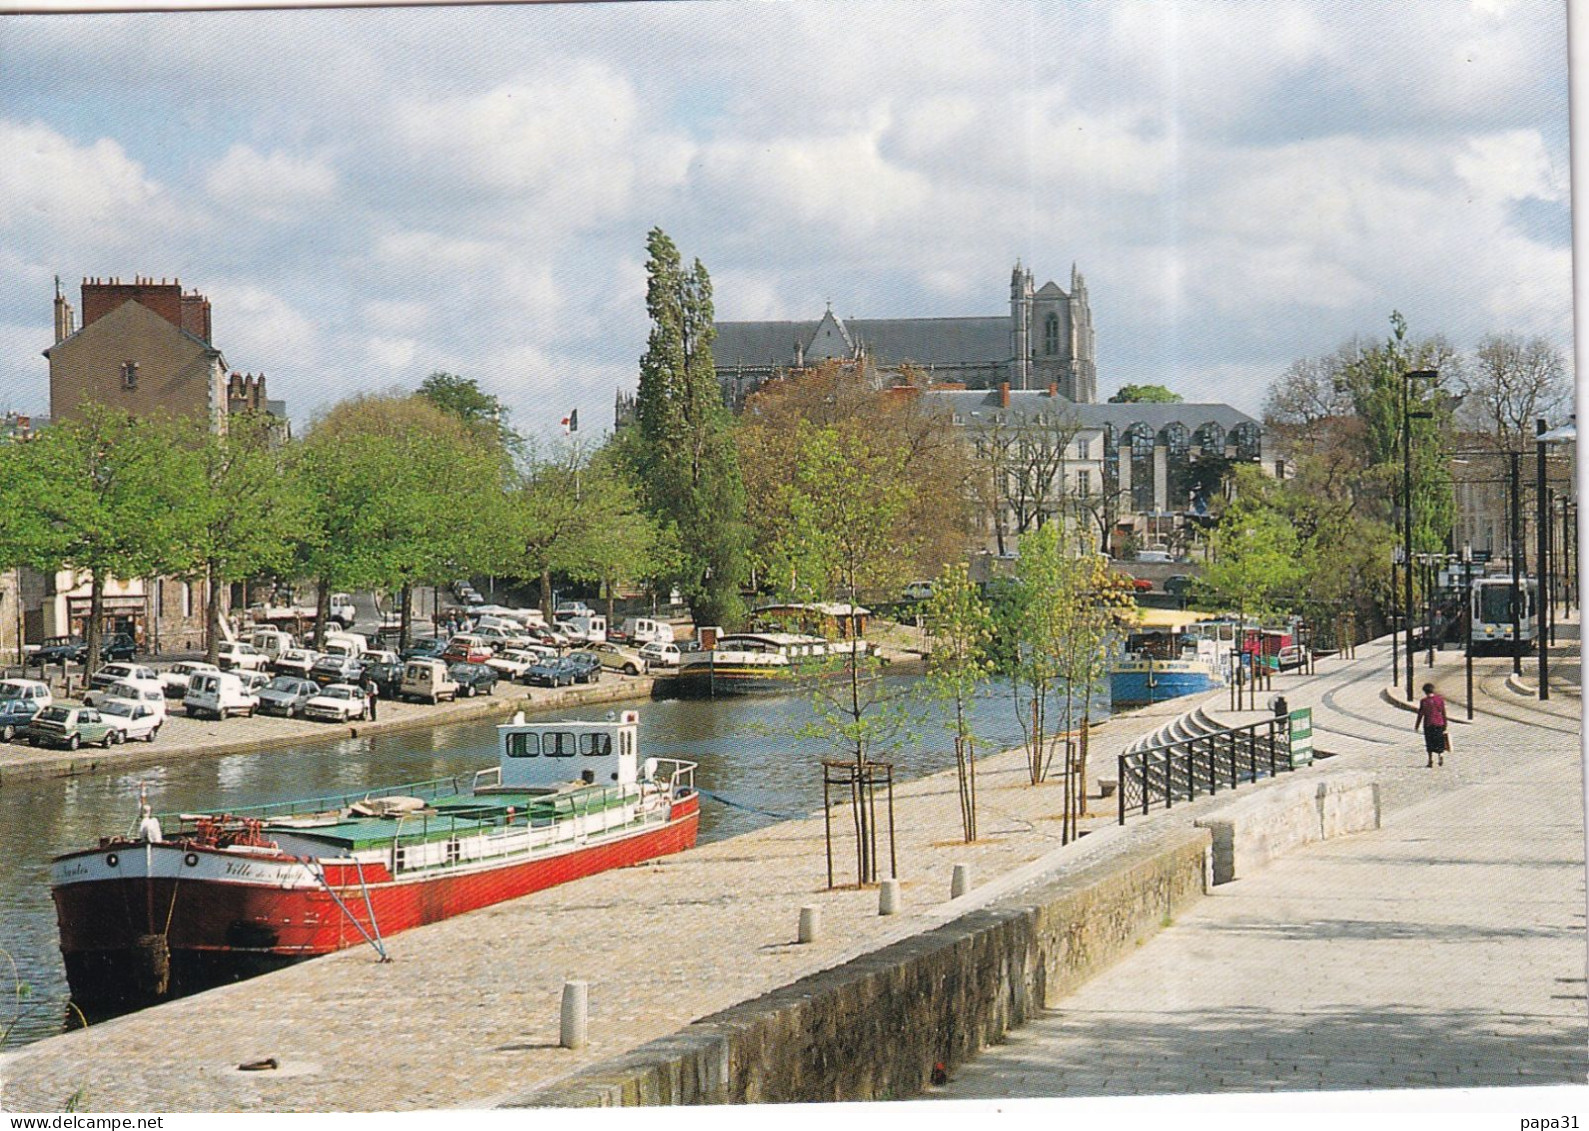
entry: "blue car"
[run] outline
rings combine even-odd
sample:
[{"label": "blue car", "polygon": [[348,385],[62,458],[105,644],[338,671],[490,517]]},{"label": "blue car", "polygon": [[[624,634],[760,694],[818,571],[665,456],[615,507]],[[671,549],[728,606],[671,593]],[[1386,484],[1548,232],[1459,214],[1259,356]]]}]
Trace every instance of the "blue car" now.
[{"label": "blue car", "polygon": [[563,658],[573,666],[575,672],[574,683],[594,683],[600,680],[602,672],[601,658],[595,653],[586,651],[575,651]]},{"label": "blue car", "polygon": [[576,680],[577,670],[565,657],[549,657],[527,669],[522,678],[524,682],[533,686],[559,687],[573,684]]},{"label": "blue car", "polygon": [[35,699],[16,697],[0,698],[0,741],[10,742],[19,731],[36,717],[42,708],[41,702]]}]

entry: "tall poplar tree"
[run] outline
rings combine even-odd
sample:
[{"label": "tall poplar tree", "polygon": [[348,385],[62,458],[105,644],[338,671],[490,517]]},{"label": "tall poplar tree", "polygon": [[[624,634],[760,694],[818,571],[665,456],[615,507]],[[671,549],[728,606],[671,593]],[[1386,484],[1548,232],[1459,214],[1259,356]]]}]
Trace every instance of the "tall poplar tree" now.
[{"label": "tall poplar tree", "polygon": [[697,260],[687,270],[671,238],[654,228],[647,238],[647,309],[652,324],[646,352],[641,359],[635,430],[627,445],[646,511],[657,523],[674,530],[680,550],[675,581],[698,623],[734,624],[744,617],[738,590],[747,570],[745,493],[733,441],[731,420],[717,384],[711,349],[714,336],[711,283],[705,267]]}]

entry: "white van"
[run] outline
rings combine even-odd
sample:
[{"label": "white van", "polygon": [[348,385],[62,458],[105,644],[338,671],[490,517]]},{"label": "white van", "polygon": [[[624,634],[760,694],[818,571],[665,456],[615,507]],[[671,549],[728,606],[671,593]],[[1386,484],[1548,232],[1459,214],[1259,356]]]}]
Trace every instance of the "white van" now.
[{"label": "white van", "polygon": [[368,641],[363,637],[352,634],[327,632],[325,636],[323,645],[320,651],[321,656],[336,656],[342,658],[358,658],[368,647]]},{"label": "white van", "polygon": [[565,617],[559,623],[565,631],[579,640],[592,643],[598,643],[607,641],[607,622],[605,617],[591,614]]},{"label": "white van", "polygon": [[455,700],[460,686],[450,677],[447,664],[441,660],[426,658],[414,658],[405,664],[399,690],[400,697],[404,699],[420,699],[434,704],[444,700]]},{"label": "white van", "polygon": [[330,595],[328,618],[338,621],[345,628],[351,628],[357,617],[356,609],[351,595],[346,593],[334,593]]},{"label": "white van", "polygon": [[273,662],[285,652],[298,646],[291,634],[276,628],[261,627],[254,630],[247,640],[253,648],[267,656],[269,661]]},{"label": "white van", "polygon": [[210,716],[220,720],[231,714],[242,714],[251,718],[258,706],[258,697],[244,688],[242,680],[235,674],[228,672],[200,672],[191,677],[183,702],[186,713],[193,717]]},{"label": "white van", "polygon": [[673,626],[669,623],[643,617],[628,617],[622,623],[620,631],[623,638],[638,646],[653,642],[668,643],[676,642]]}]

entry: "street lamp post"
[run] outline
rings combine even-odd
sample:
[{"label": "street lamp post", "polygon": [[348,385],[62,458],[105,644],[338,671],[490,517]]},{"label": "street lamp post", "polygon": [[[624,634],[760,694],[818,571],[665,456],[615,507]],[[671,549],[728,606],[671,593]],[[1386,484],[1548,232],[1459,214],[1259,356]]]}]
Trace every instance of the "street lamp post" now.
[{"label": "street lamp post", "polygon": [[1473,720],[1474,706],[1473,677],[1473,609],[1472,586],[1472,555],[1471,544],[1464,542],[1461,553],[1464,576],[1464,602],[1466,693],[1466,716],[1469,721]]},{"label": "street lamp post", "polygon": [[1538,662],[1539,700],[1544,701],[1550,699],[1548,679],[1548,644],[1540,622],[1543,611],[1538,603],[1546,596],[1547,579],[1549,575],[1548,542],[1549,519],[1546,480],[1546,441],[1547,421],[1543,418],[1536,418],[1536,504],[1537,548],[1536,559],[1537,593],[1535,610],[1539,657]]},{"label": "street lamp post", "polygon": [[1520,466],[1521,452],[1511,450],[1508,454],[1510,467],[1510,522],[1509,526],[1511,583],[1510,589],[1512,624],[1511,650],[1513,655],[1513,674],[1522,675],[1521,652],[1521,565],[1522,539],[1520,527]]},{"label": "street lamp post", "polygon": [[1404,576],[1404,608],[1406,616],[1405,662],[1406,698],[1410,703],[1414,697],[1414,661],[1412,637],[1413,583],[1412,570],[1413,538],[1412,507],[1412,418],[1429,419],[1433,414],[1427,411],[1412,412],[1410,406],[1411,386],[1414,379],[1438,379],[1438,370],[1415,370],[1404,373],[1402,385],[1403,498],[1403,541],[1406,557],[1406,568]]},{"label": "street lamp post", "polygon": [[1391,635],[1393,651],[1392,675],[1394,679],[1400,670],[1399,651],[1400,629],[1397,623],[1397,612],[1395,607],[1397,602],[1398,567],[1402,565],[1404,548],[1398,545],[1393,548],[1391,578]]}]

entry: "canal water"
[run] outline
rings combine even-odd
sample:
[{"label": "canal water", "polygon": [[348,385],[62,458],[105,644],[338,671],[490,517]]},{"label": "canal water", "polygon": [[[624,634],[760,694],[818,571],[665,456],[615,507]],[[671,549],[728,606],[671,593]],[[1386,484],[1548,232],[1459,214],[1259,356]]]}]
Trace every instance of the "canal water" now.
[{"label": "canal water", "polygon": [[[22,782],[0,791],[0,994],[0,1048],[59,1033],[67,1015],[67,991],[48,886],[48,860],[57,853],[93,844],[101,834],[132,831],[140,788],[156,812],[204,810],[300,799],[448,776],[496,764],[494,722],[477,721],[428,729],[176,761],[170,766],[141,766],[122,774]],[[695,783],[703,790],[701,840],[733,837],[785,818],[821,810],[821,758],[842,756],[830,743],[797,734],[815,719],[809,696],[790,695],[726,700],[638,700],[536,715],[538,721],[638,709],[643,756],[676,757],[699,762]],[[900,780],[921,777],[953,766],[952,745],[939,708],[917,703],[905,712],[911,720],[896,749],[874,750],[873,758],[894,763]],[[988,685],[974,702],[973,719],[981,753],[990,754],[1022,742],[1007,686]],[[908,694],[913,681],[899,676],[885,681],[891,693]],[[13,994],[8,957],[26,991]]]}]

